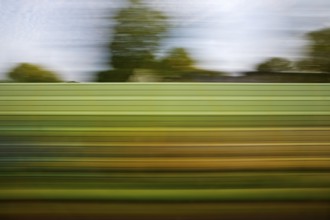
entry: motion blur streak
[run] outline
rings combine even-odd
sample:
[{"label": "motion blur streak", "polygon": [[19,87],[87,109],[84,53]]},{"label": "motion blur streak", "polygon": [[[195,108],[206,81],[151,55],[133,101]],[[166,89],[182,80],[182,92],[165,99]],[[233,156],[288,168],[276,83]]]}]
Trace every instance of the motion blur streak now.
[{"label": "motion blur streak", "polygon": [[11,84],[1,84],[0,91],[0,219],[208,219],[328,219],[330,198],[330,84],[213,84],[170,83],[164,84],[151,83],[107,84]]}]

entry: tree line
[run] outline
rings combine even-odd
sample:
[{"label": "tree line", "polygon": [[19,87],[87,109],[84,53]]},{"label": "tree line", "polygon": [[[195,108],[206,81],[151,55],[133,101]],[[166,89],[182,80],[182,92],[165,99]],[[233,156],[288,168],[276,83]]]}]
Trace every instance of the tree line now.
[{"label": "tree line", "polygon": [[[118,10],[116,14],[111,18],[116,22],[107,44],[108,53],[108,57],[105,62],[109,67],[109,69],[101,71],[95,73],[94,81],[99,82],[125,82],[130,80],[139,70],[145,73],[151,72],[151,75],[157,75],[161,81],[167,78],[184,75],[193,72],[203,74],[211,72],[196,68],[196,61],[185,48],[171,48],[162,56],[160,55],[161,43],[164,39],[168,37],[168,32],[171,28],[170,18],[162,12],[150,7],[141,0],[129,0],[128,6]],[[307,33],[306,36],[309,40],[308,51],[304,58],[296,61],[292,61],[286,58],[276,57],[270,58],[256,65],[255,69],[260,72],[306,71],[307,72],[325,72],[330,73],[330,28],[328,28]],[[16,82],[63,82],[64,80],[56,73],[36,64],[24,63],[19,64],[7,73],[8,78]]]},{"label": "tree line", "polygon": [[330,73],[330,28],[315,31],[305,34],[309,42],[307,53],[304,58],[296,61],[292,61],[286,58],[276,57],[268,59],[261,63],[256,66],[256,70],[262,72],[270,72],[293,71],[320,72],[325,72]]}]

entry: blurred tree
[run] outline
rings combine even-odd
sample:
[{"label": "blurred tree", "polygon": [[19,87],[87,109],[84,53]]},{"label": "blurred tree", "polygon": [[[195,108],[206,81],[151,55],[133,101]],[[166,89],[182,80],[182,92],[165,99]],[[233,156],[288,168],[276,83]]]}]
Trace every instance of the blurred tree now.
[{"label": "blurred tree", "polygon": [[[114,69],[121,69],[120,71],[115,73],[124,72],[133,74],[135,68],[146,68],[153,67],[155,63],[155,55],[160,45],[161,39],[163,38],[169,27],[169,23],[167,21],[167,17],[161,12],[153,9],[149,7],[140,0],[129,0],[129,6],[118,11],[118,12],[113,18],[116,22],[109,47],[111,55],[110,64]],[[120,79],[125,81],[129,78],[130,74],[128,74],[125,79]],[[114,74],[106,76],[108,77],[115,76]],[[126,71],[122,71],[123,68]]]},{"label": "blurred tree", "polygon": [[183,48],[174,48],[168,52],[167,56],[162,59],[160,63],[161,63],[161,68],[168,71],[174,71],[178,73],[182,73],[187,72],[194,70],[195,61],[191,58],[190,54]]},{"label": "blurred tree", "polygon": [[320,69],[319,65],[312,60],[310,59],[303,59],[301,60],[297,60],[299,61],[295,62],[295,66],[297,71],[310,71],[308,72],[318,71],[316,72],[320,71]]},{"label": "blurred tree", "polygon": [[124,82],[128,80],[129,78],[133,73],[133,71],[129,69],[113,69],[115,70],[102,71],[98,72],[96,76],[96,82]]},{"label": "blurred tree", "polygon": [[17,66],[10,71],[8,72],[8,76],[13,80],[17,82],[60,82],[62,81],[59,76],[55,73],[51,71],[45,69],[37,65],[33,64],[26,63],[22,63]]},{"label": "blurred tree", "polygon": [[330,28],[326,28],[328,29],[324,29],[308,33],[307,36],[310,41],[310,44],[308,50],[308,55],[307,60],[308,62],[304,64],[309,64],[302,67],[304,68],[308,67],[307,68],[324,72],[330,72]]},{"label": "blurred tree", "polygon": [[293,63],[289,60],[284,58],[274,57],[275,58],[271,58],[261,63],[256,66],[256,70],[260,72],[275,72],[286,71],[290,71],[294,69],[294,67]]}]

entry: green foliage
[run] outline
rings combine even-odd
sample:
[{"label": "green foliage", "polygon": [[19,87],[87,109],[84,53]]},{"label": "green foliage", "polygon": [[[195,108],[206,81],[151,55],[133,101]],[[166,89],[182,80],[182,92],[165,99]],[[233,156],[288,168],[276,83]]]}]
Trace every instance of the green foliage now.
[{"label": "green foliage", "polygon": [[129,77],[133,74],[133,71],[130,69],[114,69],[116,70],[101,71],[97,73],[96,80],[94,81],[99,82],[124,82],[128,81]]},{"label": "green foliage", "polygon": [[145,68],[153,65],[155,58],[155,53],[159,46],[161,41],[169,26],[166,16],[161,12],[153,9],[147,6],[138,0],[131,0],[129,6],[120,10],[114,18],[116,20],[116,24],[114,28],[113,35],[109,48],[111,53],[111,60],[110,64],[116,69],[126,69]]},{"label": "green foliage", "polygon": [[113,68],[113,70],[107,70],[96,73],[96,82],[126,82],[133,75],[136,69],[154,69],[158,64],[155,54],[160,46],[161,41],[169,27],[166,16],[161,12],[151,8],[145,4],[140,0],[130,0],[128,6],[119,10],[113,18],[116,23],[113,29],[112,36],[108,46],[111,56],[109,63]]},{"label": "green foliage", "polygon": [[165,70],[173,71],[181,73],[190,71],[194,69],[195,62],[184,48],[175,48],[169,51],[167,56],[161,60],[161,67]]},{"label": "green foliage", "polygon": [[320,71],[320,67],[317,63],[310,59],[304,59],[297,61],[295,64],[296,70],[301,71],[306,71],[311,72],[318,71],[316,72]]},{"label": "green foliage", "polygon": [[284,58],[274,57],[275,58],[271,58],[257,65],[256,70],[260,72],[277,72],[286,71],[290,71],[294,69],[293,64],[290,60]]},{"label": "green foliage", "polygon": [[17,66],[8,73],[8,76],[13,80],[17,82],[60,82],[62,81],[57,74],[51,71],[45,69],[37,65],[33,64],[26,63],[22,63]]},{"label": "green foliage", "polygon": [[324,29],[308,33],[307,36],[310,41],[310,43],[308,53],[308,61],[313,68],[314,69],[324,72],[330,72],[330,28],[326,28],[328,29]]}]

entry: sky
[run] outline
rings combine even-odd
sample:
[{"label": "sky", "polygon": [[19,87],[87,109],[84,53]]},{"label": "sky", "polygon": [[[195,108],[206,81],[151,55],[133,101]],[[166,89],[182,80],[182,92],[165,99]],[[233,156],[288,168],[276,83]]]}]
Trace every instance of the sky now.
[{"label": "sky", "polygon": [[[299,59],[304,53],[308,43],[304,36],[307,32],[324,28],[330,27],[330,0],[324,0],[200,0],[144,0],[152,6],[162,11],[170,16],[174,27],[169,36],[162,44],[162,51],[175,47],[183,47],[187,49],[197,62],[198,66],[206,69],[233,72],[252,70],[256,64],[270,57],[284,57],[292,59]],[[5,79],[7,71],[21,62],[35,63],[56,71],[67,81],[92,81],[93,72],[108,68],[104,63],[108,56],[107,51],[103,46],[107,41],[114,23],[109,17],[126,4],[126,0],[0,0],[0,79]]]}]

